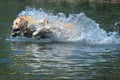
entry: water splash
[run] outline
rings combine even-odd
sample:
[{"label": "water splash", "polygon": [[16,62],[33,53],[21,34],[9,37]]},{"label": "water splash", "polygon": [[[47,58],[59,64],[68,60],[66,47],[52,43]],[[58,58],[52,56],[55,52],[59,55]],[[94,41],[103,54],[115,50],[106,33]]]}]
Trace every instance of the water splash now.
[{"label": "water splash", "polygon": [[[50,22],[53,25],[57,27],[62,27],[60,28],[66,30],[66,33],[61,33],[57,31],[54,31],[54,34],[51,39],[54,41],[60,41],[64,42],[71,41],[77,41],[89,43],[94,44],[100,44],[111,43],[120,44],[120,38],[118,37],[116,37],[118,33],[116,32],[112,32],[108,33],[104,30],[100,28],[98,23],[97,23],[93,20],[87,17],[86,17],[84,13],[74,14],[69,14],[68,18],[64,13],[59,13],[56,15],[55,16],[52,12],[46,11],[40,8],[41,9],[30,8],[32,7],[27,7],[25,10],[18,14],[18,18],[20,16],[31,16],[38,20],[45,19],[47,18]],[[60,21],[61,22],[67,23],[71,23],[73,24],[75,28],[73,29],[66,29],[56,23]]]}]

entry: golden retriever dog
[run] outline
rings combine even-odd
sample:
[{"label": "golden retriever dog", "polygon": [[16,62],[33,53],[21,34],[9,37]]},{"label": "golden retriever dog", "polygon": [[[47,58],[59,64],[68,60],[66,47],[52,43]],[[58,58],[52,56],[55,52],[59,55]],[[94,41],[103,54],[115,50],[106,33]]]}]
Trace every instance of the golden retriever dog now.
[{"label": "golden retriever dog", "polygon": [[31,35],[32,31],[30,30],[30,26],[33,26],[35,23],[36,22],[34,18],[30,16],[23,16],[16,18],[13,23],[12,30],[13,31],[12,36],[15,36],[13,37],[23,35],[27,37],[32,37],[32,33]]},{"label": "golden retriever dog", "polygon": [[[23,35],[21,36],[23,36],[31,38],[31,37],[35,37],[36,39],[47,38],[52,35],[53,31],[57,31],[62,33],[66,32],[66,31],[59,27],[56,27],[56,26],[51,24],[48,20],[49,19],[39,20],[39,21],[34,19],[33,17],[29,16],[22,16],[17,18],[16,18],[13,23],[12,30],[12,36],[14,37]],[[72,23],[66,23],[57,21],[56,24],[59,26],[59,25],[62,26],[67,29],[71,29],[75,27],[74,26]]]}]

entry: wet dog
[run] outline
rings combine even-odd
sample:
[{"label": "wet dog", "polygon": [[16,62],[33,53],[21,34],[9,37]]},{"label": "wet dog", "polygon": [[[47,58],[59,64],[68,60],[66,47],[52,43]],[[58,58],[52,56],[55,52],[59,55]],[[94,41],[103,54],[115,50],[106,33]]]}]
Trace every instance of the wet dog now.
[{"label": "wet dog", "polygon": [[[13,23],[12,30],[12,34],[10,34],[14,37],[18,36],[22,36],[29,37],[29,38],[33,37],[33,34],[36,34],[34,32],[38,29],[34,26],[36,26],[40,27],[45,25],[41,24],[43,22],[39,20],[40,21],[35,20],[33,17],[29,16],[22,16],[17,18],[16,18]],[[44,38],[45,36],[44,37],[45,32],[43,29],[40,33],[39,31],[40,36],[39,34],[39,38]],[[34,37],[38,38],[38,34],[37,34],[35,35],[34,36]]]},{"label": "wet dog", "polygon": [[12,30],[12,34],[10,34],[14,37],[22,35],[28,37],[32,37],[32,33],[31,35],[32,32],[29,27],[33,25],[35,23],[35,19],[30,16],[23,16],[16,18],[13,23]]},{"label": "wet dog", "polygon": [[[57,26],[51,24],[48,20],[49,19],[39,20],[35,20],[33,17],[29,16],[20,16],[22,17],[18,17],[14,20],[12,28],[12,34],[10,34],[14,37],[19,36],[23,36],[31,38],[34,37],[37,39],[41,39],[42,37],[42,39],[50,37],[52,34],[53,36],[53,32],[56,31],[63,33],[66,32],[66,31],[59,27],[55,27]],[[56,24],[65,27],[63,28],[68,28],[72,29],[74,26],[74,25],[70,23],[56,22]]]}]

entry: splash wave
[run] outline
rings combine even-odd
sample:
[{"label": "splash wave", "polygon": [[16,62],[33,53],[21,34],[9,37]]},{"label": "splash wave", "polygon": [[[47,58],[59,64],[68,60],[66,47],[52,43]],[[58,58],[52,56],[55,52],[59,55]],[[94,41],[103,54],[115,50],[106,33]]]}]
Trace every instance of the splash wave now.
[{"label": "splash wave", "polygon": [[31,16],[38,20],[45,19],[47,18],[52,24],[58,27],[62,27],[58,25],[57,26],[56,21],[61,21],[65,23],[68,23],[69,22],[75,25],[75,29],[73,30],[68,30],[67,28],[66,32],[68,33],[64,34],[60,34],[60,33],[56,31],[57,32],[53,32],[55,33],[54,37],[52,37],[52,40],[55,41],[60,41],[64,42],[69,41],[78,41],[90,43],[94,44],[98,44],[111,43],[120,44],[120,38],[118,37],[116,37],[118,33],[116,32],[112,32],[108,33],[104,30],[100,28],[98,23],[97,23],[93,20],[87,17],[86,16],[84,13],[74,14],[69,14],[68,18],[64,13],[59,13],[56,15],[55,16],[52,12],[46,11],[40,8],[41,9],[30,8],[32,7],[27,7],[26,9],[18,14],[18,18],[20,16]]}]

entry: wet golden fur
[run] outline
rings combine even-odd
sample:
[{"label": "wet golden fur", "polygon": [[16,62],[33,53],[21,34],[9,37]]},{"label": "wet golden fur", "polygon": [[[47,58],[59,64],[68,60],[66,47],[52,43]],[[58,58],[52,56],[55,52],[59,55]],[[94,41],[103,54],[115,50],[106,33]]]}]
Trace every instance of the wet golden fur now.
[{"label": "wet golden fur", "polygon": [[[20,32],[21,30],[23,37],[24,35],[25,30],[26,32],[32,34],[30,35],[34,37],[39,34],[40,36],[41,34],[41,32],[43,29],[49,31],[53,29],[55,30],[62,31],[62,29],[58,27],[53,26],[51,23],[49,23],[48,19],[38,21],[33,18],[34,17],[28,16],[23,16],[16,18],[13,23],[12,29],[13,31],[19,29],[20,29]],[[66,28],[72,29],[73,27],[74,29],[74,25],[71,23],[57,22],[56,21],[57,24]],[[30,28],[34,26],[35,24],[39,24],[40,27],[38,29],[37,27],[35,31],[34,31],[30,29]]]}]

